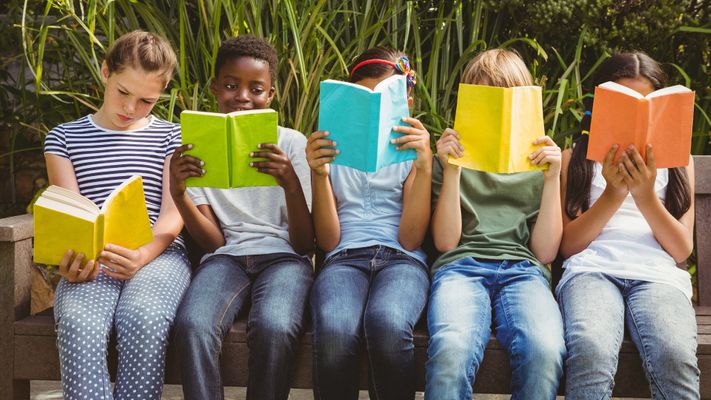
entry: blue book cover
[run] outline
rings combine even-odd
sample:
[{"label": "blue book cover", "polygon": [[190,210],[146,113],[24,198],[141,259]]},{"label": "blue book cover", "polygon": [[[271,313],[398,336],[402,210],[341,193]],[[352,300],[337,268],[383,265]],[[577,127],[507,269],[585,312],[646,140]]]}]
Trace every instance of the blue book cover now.
[{"label": "blue book cover", "polygon": [[390,140],[403,135],[392,130],[393,126],[404,125],[402,118],[409,116],[406,80],[403,75],[394,75],[378,83],[374,90],[357,84],[333,80],[327,80],[320,83],[320,104],[318,129],[329,132],[329,139],[336,141],[339,153],[332,164],[342,165],[368,172],[374,172],[387,165],[416,159],[416,152],[412,149],[398,151],[395,144],[390,143]]}]

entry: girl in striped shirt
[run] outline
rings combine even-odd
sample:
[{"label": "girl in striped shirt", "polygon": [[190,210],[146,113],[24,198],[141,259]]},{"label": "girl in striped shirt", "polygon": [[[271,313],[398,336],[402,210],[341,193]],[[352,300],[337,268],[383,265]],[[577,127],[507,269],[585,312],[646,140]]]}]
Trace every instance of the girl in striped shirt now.
[{"label": "girl in striped shirt", "polygon": [[[150,112],[172,76],[176,63],[176,55],[167,41],[152,33],[133,31],[118,38],[110,48],[100,69],[105,86],[103,103],[97,112],[58,126],[49,133],[45,142],[45,157],[50,183],[82,194],[101,206],[111,191],[135,173],[142,176],[148,212],[153,229],[153,241],[135,250],[108,243],[96,260],[86,259],[92,256],[67,251],[59,267],[62,278],[57,289],[54,310],[58,337],[57,341],[65,399],[157,399],[161,397],[167,337],[178,305],[189,283],[190,271],[183,244],[178,235],[184,224],[169,195],[167,162],[174,149],[180,145],[180,126],[155,118]],[[111,329],[115,329],[119,356],[115,387],[112,389],[106,358]]]}]

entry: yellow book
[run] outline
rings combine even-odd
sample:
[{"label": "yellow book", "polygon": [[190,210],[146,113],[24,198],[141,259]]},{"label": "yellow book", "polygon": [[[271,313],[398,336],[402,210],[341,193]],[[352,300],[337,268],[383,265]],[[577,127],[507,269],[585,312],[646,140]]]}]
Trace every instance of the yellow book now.
[{"label": "yellow book", "polygon": [[538,170],[546,168],[532,165],[528,156],[539,147],[533,145],[534,140],[544,135],[541,88],[537,86],[527,86],[507,88],[465,84],[460,84],[459,88],[454,128],[460,135],[460,141],[464,147],[464,156],[458,159],[450,157],[449,163],[480,171],[499,173],[510,173]]},{"label": "yellow book", "polygon": [[33,206],[35,239],[34,246],[34,262],[55,265],[59,264],[67,250],[85,254],[85,260],[95,259],[106,244],[110,243],[131,249],[135,249],[154,240],[146,205],[141,176],[134,175],[114,189],[100,208],[87,198],[75,192],[53,185],[43,192]]}]

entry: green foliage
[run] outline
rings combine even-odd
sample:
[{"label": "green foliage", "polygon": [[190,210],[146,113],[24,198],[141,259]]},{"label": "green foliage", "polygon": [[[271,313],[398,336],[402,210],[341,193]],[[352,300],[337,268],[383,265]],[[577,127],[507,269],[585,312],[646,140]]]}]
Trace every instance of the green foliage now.
[{"label": "green foliage", "polygon": [[[24,48],[24,53],[10,55],[11,59],[25,58],[23,65],[34,79],[16,86],[12,95],[0,96],[1,105],[14,98],[16,113],[41,131],[99,108],[102,86],[98,70],[107,45],[124,32],[139,28],[157,32],[168,38],[179,54],[179,67],[168,92],[154,110],[156,115],[175,121],[181,109],[215,110],[215,103],[208,89],[217,48],[222,39],[247,32],[268,38],[280,54],[275,107],[280,113],[281,124],[309,133],[317,126],[319,81],[328,78],[345,79],[350,61],[369,46],[386,45],[407,51],[418,73],[414,112],[435,135],[453,123],[458,78],[467,62],[480,50],[498,46],[515,48],[524,57],[538,83],[544,87],[544,108],[548,133],[563,145],[577,129],[583,111],[582,102],[595,68],[615,50],[642,49],[666,65],[672,81],[690,85],[697,91],[694,153],[705,152],[711,124],[708,113],[711,103],[709,2],[690,0],[584,0],[573,2],[562,0],[512,0],[434,1],[311,0],[307,3],[294,0],[163,0],[15,1],[4,7],[13,20],[0,39],[16,43],[12,48]],[[4,122],[18,123],[12,116],[2,115]],[[0,84],[6,84],[8,77],[0,73]]]}]

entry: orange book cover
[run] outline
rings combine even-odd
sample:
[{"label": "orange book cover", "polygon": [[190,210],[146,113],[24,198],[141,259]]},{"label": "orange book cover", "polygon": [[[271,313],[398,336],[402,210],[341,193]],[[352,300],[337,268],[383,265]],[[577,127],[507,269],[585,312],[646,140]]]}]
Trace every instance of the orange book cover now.
[{"label": "orange book cover", "polygon": [[646,144],[651,143],[654,153],[657,168],[668,168],[684,166],[688,164],[691,142],[695,93],[686,87],[679,85],[661,89],[644,96],[634,90],[613,82],[607,82],[596,87],[594,101],[587,158],[591,160],[602,162],[613,144],[620,145],[615,160],[633,143],[646,160]]}]

